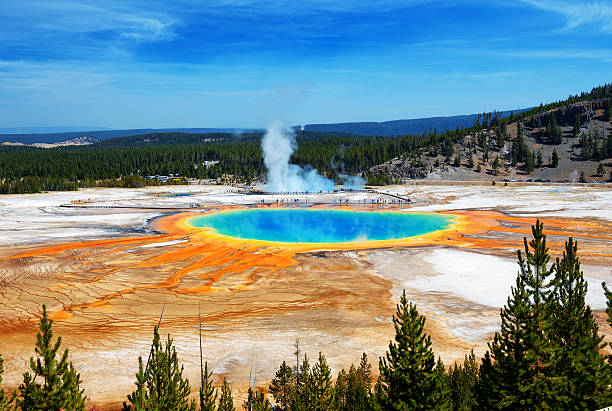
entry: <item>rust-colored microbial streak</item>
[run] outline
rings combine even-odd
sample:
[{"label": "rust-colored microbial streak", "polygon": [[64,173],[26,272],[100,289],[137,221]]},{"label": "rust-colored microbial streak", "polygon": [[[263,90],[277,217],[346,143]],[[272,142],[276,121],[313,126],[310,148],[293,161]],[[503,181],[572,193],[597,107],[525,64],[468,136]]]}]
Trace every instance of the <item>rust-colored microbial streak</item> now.
[{"label": "rust-colored microbial streak", "polygon": [[[192,294],[215,292],[215,285],[227,275],[237,276],[231,285],[224,286],[229,291],[248,288],[260,277],[295,264],[295,254],[324,250],[356,250],[395,247],[442,246],[475,249],[516,249],[522,247],[522,237],[530,235],[531,226],[536,219],[511,217],[499,212],[489,211],[458,211],[445,213],[454,217],[449,228],[424,235],[394,240],[321,244],[277,243],[265,241],[239,239],[220,235],[208,229],[194,227],[189,221],[201,213],[182,213],[158,219],[152,224],[157,231],[165,233],[160,235],[70,243],[24,251],[0,260],[48,256],[72,250],[102,250],[112,253],[123,252],[144,245],[179,240],[187,240],[153,250],[159,254],[145,257],[140,261],[125,262],[121,260],[108,269],[89,271],[98,274],[83,282],[93,285],[103,282],[113,283],[115,277],[129,270],[157,268],[166,273],[165,267],[173,267],[167,278],[135,279],[136,284],[104,293],[94,293],[93,300],[64,306],[63,310],[53,313],[52,318],[66,321],[76,311],[94,307],[102,307],[121,297],[142,291],[159,290],[170,290],[178,294]],[[608,248],[612,237],[601,233],[611,232],[610,227],[601,227],[591,221],[556,219],[543,219],[547,235],[563,237],[573,236],[587,242],[580,247],[581,254],[599,257],[612,257]],[[552,253],[561,253],[564,240],[556,241],[548,240]],[[241,207],[219,207],[214,212]],[[132,250],[131,257],[140,255],[138,250]],[[183,279],[190,278],[189,286],[183,285]],[[190,277],[192,273],[198,273],[197,277]],[[116,282],[130,284],[124,280]]]}]

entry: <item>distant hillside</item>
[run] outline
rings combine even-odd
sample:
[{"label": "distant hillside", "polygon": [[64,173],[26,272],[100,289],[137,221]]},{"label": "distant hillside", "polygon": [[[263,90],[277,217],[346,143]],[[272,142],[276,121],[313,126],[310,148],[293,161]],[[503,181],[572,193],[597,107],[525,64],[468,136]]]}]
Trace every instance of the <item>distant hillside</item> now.
[{"label": "distant hillside", "polygon": [[[420,134],[435,129],[439,132],[443,132],[447,128],[451,130],[458,128],[471,127],[481,114],[471,114],[457,116],[399,120],[395,120],[383,122],[364,122],[320,124],[308,124],[304,126],[304,131],[309,131],[336,135],[387,136],[394,136],[412,134]],[[43,143],[52,144],[81,137],[91,137],[97,140],[105,140],[126,137],[149,135],[180,134],[187,138],[187,134],[199,134],[222,133],[234,134],[253,133],[263,133],[261,129],[196,128],[154,129],[144,129],[77,131],[73,129],[46,133],[22,133],[14,132],[2,134],[6,130],[16,130],[18,129],[0,129],[0,143],[9,142],[26,144]],[[512,113],[516,114],[526,110],[521,109],[512,111],[505,111],[498,114],[500,118],[507,117]],[[39,128],[23,128],[22,130],[28,132]],[[300,131],[301,126],[294,126],[295,131]]]},{"label": "distant hillside", "polygon": [[178,128],[176,129],[140,129],[118,130],[79,131],[48,133],[24,134],[0,134],[0,143],[5,142],[13,142],[25,144],[44,143],[52,144],[81,137],[91,137],[97,140],[104,140],[121,137],[141,135],[152,133],[242,133],[256,131],[252,129],[237,129],[215,128]]},{"label": "distant hillside", "polygon": [[458,135],[445,137],[429,147],[418,152],[407,153],[370,168],[369,173],[392,180],[421,178],[435,180],[493,180],[551,182],[600,182],[612,181],[612,83],[592,89],[590,93],[571,96],[566,100],[540,106],[505,119],[486,116],[481,125],[461,130]]},{"label": "distant hillside", "polygon": [[[453,130],[457,128],[465,128],[473,126],[475,122],[481,115],[477,114],[471,114],[469,115],[464,115],[445,117],[436,117],[416,119],[396,120],[381,122],[360,122],[344,123],[322,124],[309,124],[304,126],[304,130],[323,132],[328,132],[332,131],[357,135],[384,135],[389,136],[394,135],[419,134],[435,129],[440,133],[446,129]],[[498,117],[503,118],[508,117],[512,113],[516,114],[529,109],[519,109],[517,110],[500,112]]]}]

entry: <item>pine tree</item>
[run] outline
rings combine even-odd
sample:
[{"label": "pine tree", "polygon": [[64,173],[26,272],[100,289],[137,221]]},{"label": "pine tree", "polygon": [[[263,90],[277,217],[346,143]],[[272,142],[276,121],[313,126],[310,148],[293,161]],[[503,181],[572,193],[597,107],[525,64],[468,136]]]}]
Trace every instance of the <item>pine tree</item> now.
[{"label": "pine tree", "polygon": [[249,387],[248,392],[247,398],[243,404],[243,408],[247,411],[272,411],[271,406],[265,395],[262,391],[256,391]]},{"label": "pine tree", "polygon": [[325,357],[320,351],[318,361],[313,365],[311,374],[312,376],[313,397],[310,406],[311,409],[316,411],[333,410],[334,408],[334,392],[331,380],[331,372]]},{"label": "pine tree", "polygon": [[218,393],[214,386],[213,377],[212,379],[213,373],[208,371],[208,363],[205,361],[204,370],[201,377],[201,384],[199,394],[200,411],[215,411],[215,405]]},{"label": "pine tree", "polygon": [[371,403],[370,392],[372,380],[371,367],[367,359],[367,355],[363,353],[360,363],[357,368],[352,363],[347,374],[344,369],[340,371],[335,385],[335,393],[337,409],[341,411],[357,411],[361,410],[366,411],[372,409],[374,405]]},{"label": "pine tree", "polygon": [[601,176],[603,176],[604,172],[604,168],[603,163],[599,163],[597,170],[597,174]]},{"label": "pine tree", "polygon": [[139,370],[136,376],[136,384],[137,388],[132,394],[128,395],[128,400],[131,404],[124,403],[124,410],[145,410],[149,409],[162,410],[168,409],[186,411],[195,409],[196,405],[195,401],[188,399],[191,391],[188,379],[183,378],[183,366],[179,366],[178,355],[169,334],[164,347],[161,342],[158,326],[155,326],[151,354],[147,366],[143,368],[142,357],[139,357]]},{"label": "pine tree", "polygon": [[534,155],[531,151],[527,150],[525,157],[525,169],[527,173],[530,173],[534,171]]},{"label": "pine tree", "polygon": [[525,288],[524,278],[519,274],[506,304],[501,311],[501,331],[495,334],[493,341],[489,345],[490,355],[488,351],[480,368],[480,377],[478,387],[478,401],[481,409],[519,409],[522,393],[520,388],[522,376],[529,367],[526,359],[528,348],[525,343],[529,316],[529,296]]},{"label": "pine tree", "polygon": [[437,396],[435,391],[436,381],[434,353],[431,348],[430,337],[424,333],[425,318],[419,315],[415,305],[408,303],[404,290],[393,319],[395,330],[395,341],[391,341],[385,357],[379,360],[379,381],[377,385],[377,402],[381,408],[389,410],[403,410],[407,409],[422,410],[427,410],[435,408]]},{"label": "pine tree", "polygon": [[[0,388],[0,411],[7,411],[13,409],[13,402],[15,401],[16,393],[12,393],[11,395],[7,394],[3,388]],[[4,371],[4,365],[2,356],[0,354],[0,385],[2,382],[2,375]]]},{"label": "pine tree", "polygon": [[551,166],[552,168],[556,168],[558,165],[559,161],[559,157],[556,151],[556,149],[553,149],[553,151],[551,159]]},{"label": "pine tree", "polygon": [[434,391],[437,397],[435,403],[435,410],[443,411],[447,411],[453,410],[452,392],[450,378],[446,371],[446,369],[440,357],[438,359],[435,369],[435,386]]},{"label": "pine tree", "polygon": [[269,390],[277,404],[278,408],[283,411],[288,411],[290,403],[294,390],[293,382],[294,378],[292,370],[284,360],[280,367],[270,385]]},{"label": "pine tree", "polygon": [[223,383],[221,390],[220,395],[217,411],[235,411],[232,394],[231,393],[231,389],[229,383],[225,377]]},{"label": "pine tree", "polygon": [[607,305],[606,312],[608,316],[608,322],[612,327],[612,293],[607,287],[606,283],[602,281],[602,285],[607,301]]},{"label": "pine tree", "polygon": [[499,157],[496,157],[493,163],[493,173],[494,175],[498,175],[499,171],[500,161],[499,162]]},{"label": "pine tree", "polygon": [[574,137],[578,137],[580,133],[580,129],[581,125],[580,124],[580,115],[577,113],[575,117],[575,122],[573,128],[572,133]]},{"label": "pine tree", "polygon": [[461,163],[461,156],[460,151],[455,157],[453,164],[454,167],[460,167]]},{"label": "pine tree", "polygon": [[308,357],[309,356],[305,355],[303,361],[296,373],[296,383],[295,392],[292,400],[291,409],[294,410],[301,410],[305,409],[314,401],[313,392],[313,386],[311,372]]},{"label": "pine tree", "polygon": [[[85,398],[80,387],[80,377],[68,359],[68,352],[66,348],[58,359],[61,342],[61,336],[53,342],[52,320],[48,318],[46,307],[44,304],[35,347],[36,358],[30,358],[30,368],[33,374],[25,372],[23,382],[19,388],[21,397],[16,404],[24,410],[83,410],[85,406]],[[42,384],[37,381],[39,377],[43,380]]]},{"label": "pine tree", "polygon": [[537,408],[546,407],[551,401],[554,394],[551,390],[550,383],[550,370],[552,353],[547,333],[551,325],[551,314],[552,307],[550,303],[551,286],[549,279],[552,273],[553,268],[548,268],[549,256],[546,244],[546,236],[543,232],[543,224],[538,221],[532,228],[533,239],[528,243],[526,238],[524,239],[525,261],[519,251],[518,257],[521,274],[525,282],[525,288],[529,296],[530,306],[525,342],[528,348],[526,355],[526,360],[529,365],[521,377],[521,390],[523,394],[522,402],[529,407]]},{"label": "pine tree", "polygon": [[[475,388],[476,401],[479,409],[487,410],[491,410],[503,407],[499,400],[502,398],[502,393],[498,390],[502,387],[501,374],[501,370],[499,367],[495,367],[489,351],[486,351],[480,367],[477,382]],[[508,384],[505,388],[513,387],[513,384]]]},{"label": "pine tree", "polygon": [[480,408],[523,409],[545,409],[555,402],[553,382],[554,378],[553,346],[550,340],[550,331],[553,326],[551,296],[552,291],[549,279],[553,268],[548,268],[549,256],[542,224],[538,221],[532,228],[533,239],[529,243],[524,238],[525,259],[518,250],[518,259],[520,270],[510,296],[505,307],[501,311],[501,331],[497,333],[489,347],[491,354],[486,355],[480,370],[480,381],[477,389]]},{"label": "pine tree", "polygon": [[561,260],[557,259],[554,265],[552,324],[549,338],[554,343],[554,382],[555,386],[554,405],[550,404],[553,409],[596,409],[609,405],[612,401],[610,386],[612,382],[612,376],[603,356],[598,351],[605,346],[603,336],[599,336],[598,329],[590,308],[585,301],[588,286],[583,276],[577,254],[577,244],[571,237],[565,244],[565,250]]},{"label": "pine tree", "polygon": [[465,356],[463,365],[459,365],[455,364],[449,371],[450,384],[452,391],[452,399],[453,409],[464,411],[478,409],[476,401],[476,386],[478,382],[479,369],[473,349],[470,354]]},{"label": "pine tree", "polygon": [[605,105],[603,119],[608,122],[612,120],[612,100],[609,100],[608,98]]}]

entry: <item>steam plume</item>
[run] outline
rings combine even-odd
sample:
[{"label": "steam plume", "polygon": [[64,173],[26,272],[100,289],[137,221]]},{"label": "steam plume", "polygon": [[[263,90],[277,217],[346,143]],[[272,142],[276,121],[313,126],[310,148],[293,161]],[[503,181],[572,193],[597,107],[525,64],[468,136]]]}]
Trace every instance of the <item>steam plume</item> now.
[{"label": "steam plume", "polygon": [[265,186],[265,190],[271,192],[302,192],[333,191],[334,187],[333,181],[320,175],[316,169],[308,168],[303,168],[297,165],[288,163],[292,154],[296,148],[295,134],[292,130],[277,121],[268,127],[267,131],[262,140],[262,148],[264,159],[264,163],[267,169],[267,182]]}]

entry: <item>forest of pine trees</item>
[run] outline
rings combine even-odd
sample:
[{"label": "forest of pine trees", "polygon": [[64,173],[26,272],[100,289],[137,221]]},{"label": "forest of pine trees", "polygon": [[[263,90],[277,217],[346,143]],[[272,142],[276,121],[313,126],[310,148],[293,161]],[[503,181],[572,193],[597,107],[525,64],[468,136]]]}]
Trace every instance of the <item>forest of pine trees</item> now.
[{"label": "forest of pine trees", "polygon": [[[384,356],[379,359],[377,379],[365,352],[357,365],[339,371],[335,379],[323,353],[319,352],[312,366],[309,356],[296,351],[296,365],[292,367],[284,360],[269,385],[269,397],[263,391],[250,388],[243,406],[245,410],[319,411],[398,410],[593,410],[612,405],[612,358],[601,355],[605,345],[590,308],[585,301],[587,289],[577,252],[577,244],[571,237],[565,244],[563,255],[551,262],[542,224],[538,221],[532,228],[532,240],[524,239],[524,249],[517,254],[519,270],[514,286],[501,312],[501,329],[496,333],[483,358],[479,360],[471,351],[462,363],[446,366],[436,357],[425,329],[425,319],[402,293],[393,318],[395,334]],[[202,362],[198,401],[193,397],[191,385],[185,377],[171,337],[163,341],[156,325],[148,359],[139,358],[134,390],[124,402],[123,410],[182,410],[233,411],[235,406],[230,383],[225,377],[219,390],[215,387],[213,372]],[[85,398],[79,375],[68,358],[68,350],[60,351],[61,337],[54,339],[51,321],[44,305],[33,357],[18,389],[10,394],[0,387],[0,410],[85,410]],[[604,282],[603,286],[607,301],[608,322],[612,325],[612,294]],[[3,361],[0,355],[0,384],[2,381]]]},{"label": "forest of pine trees", "polygon": [[[24,146],[0,146],[0,194],[16,194],[33,192],[75,190],[79,187],[139,187],[156,184],[148,176],[172,174],[187,178],[206,179],[217,179],[225,175],[233,176],[235,181],[250,182],[262,177],[265,173],[260,144],[262,133],[249,133],[239,136],[227,133],[192,134],[177,133],[151,133],[151,134],[106,140],[90,146],[62,147],[47,149]],[[418,135],[388,136],[358,136],[336,133],[296,132],[298,148],[290,160],[295,164],[314,167],[330,179],[340,181],[339,174],[362,174],[371,186],[388,184],[393,180],[389,175],[372,173],[370,168],[400,157],[411,160],[414,165],[423,166],[422,156],[443,156],[448,164],[460,168],[463,159],[467,159],[467,167],[473,168],[472,154],[478,149],[482,151],[484,166],[493,167],[489,150],[497,152],[498,166],[495,173],[499,172],[499,162],[506,162],[529,173],[543,164],[525,141],[525,125],[536,129],[536,116],[544,122],[543,142],[557,146],[564,140],[557,117],[546,112],[581,101],[594,100],[605,101],[602,120],[610,121],[612,83],[593,89],[589,92],[503,118],[496,112],[480,114],[472,127],[439,132],[435,129]],[[572,119],[573,132],[579,139],[580,159],[600,161],[612,157],[612,133],[600,130],[581,134],[580,121]],[[510,153],[501,159],[508,135],[508,125],[517,124],[517,137],[512,141]],[[203,166],[203,161],[220,161],[212,167]],[[464,158],[462,152],[471,149]]]}]

